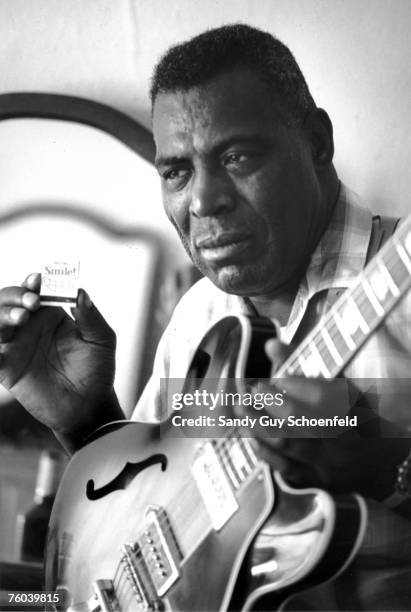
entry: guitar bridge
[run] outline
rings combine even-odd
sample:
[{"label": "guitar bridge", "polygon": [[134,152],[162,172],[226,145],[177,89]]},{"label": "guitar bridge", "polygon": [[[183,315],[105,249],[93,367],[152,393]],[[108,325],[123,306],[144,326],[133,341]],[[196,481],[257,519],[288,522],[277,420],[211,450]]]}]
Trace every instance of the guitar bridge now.
[{"label": "guitar bridge", "polygon": [[94,595],[91,602],[89,600],[89,608],[90,612],[120,612],[118,602],[115,595],[113,582],[110,580],[97,580],[93,583]]},{"label": "guitar bridge", "polygon": [[162,508],[154,507],[149,507],[146,513],[146,527],[143,535],[139,540],[140,550],[150,577],[154,585],[158,597],[162,597],[177,580],[180,576],[179,565],[182,555],[180,551],[169,520],[166,513]]}]

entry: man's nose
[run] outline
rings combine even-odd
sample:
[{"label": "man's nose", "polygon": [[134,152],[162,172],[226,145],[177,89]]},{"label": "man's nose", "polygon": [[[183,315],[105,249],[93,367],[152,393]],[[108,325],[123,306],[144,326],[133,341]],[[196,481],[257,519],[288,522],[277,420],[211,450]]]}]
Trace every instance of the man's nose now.
[{"label": "man's nose", "polygon": [[214,216],[225,212],[235,207],[235,191],[229,180],[222,176],[217,172],[204,171],[197,172],[192,183],[190,211],[195,217],[201,217]]}]

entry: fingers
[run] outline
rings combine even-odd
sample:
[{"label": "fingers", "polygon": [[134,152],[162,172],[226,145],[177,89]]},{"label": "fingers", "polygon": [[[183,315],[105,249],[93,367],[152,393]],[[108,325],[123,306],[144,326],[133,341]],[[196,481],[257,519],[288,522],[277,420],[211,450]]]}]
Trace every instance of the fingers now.
[{"label": "fingers", "polygon": [[350,394],[350,387],[346,378],[339,378],[332,381],[320,378],[307,378],[300,376],[295,376],[284,378],[274,379],[270,381],[261,381],[253,388],[254,393],[258,391],[261,397],[269,393],[273,394],[277,389],[282,395],[283,401],[280,408],[275,404],[271,403],[264,406],[268,414],[277,414],[281,412],[282,416],[314,416],[318,418],[333,415],[344,416],[348,414],[353,404],[353,400]]},{"label": "fingers", "polygon": [[[23,284],[23,287],[7,287],[0,290],[0,342],[8,342],[12,337],[16,328],[20,327],[29,321],[30,312],[35,312],[40,306],[40,300],[39,295],[35,291],[39,285],[38,279],[28,277],[25,282],[28,281],[28,285]],[[34,288],[33,292],[30,288]],[[37,275],[30,275],[34,277]]]},{"label": "fingers", "polygon": [[267,355],[272,362],[272,375],[275,375],[275,371],[277,371],[281,365],[285,360],[290,353],[292,349],[286,345],[282,343],[277,339],[271,339],[266,342],[265,346],[265,350]]},{"label": "fingers", "polygon": [[41,284],[41,274],[37,273],[32,273],[23,281],[22,286],[28,289],[32,292],[38,293],[40,292]]},{"label": "fingers", "polygon": [[82,339],[88,342],[95,343],[101,345],[108,346],[114,349],[116,344],[116,337],[114,332],[107,323],[99,311],[92,302],[88,294],[83,289],[79,289],[76,308],[70,309],[78,326]]},{"label": "fingers", "polygon": [[318,486],[322,483],[322,479],[316,468],[320,453],[319,444],[321,441],[310,439],[273,438],[272,440],[264,439],[257,440],[257,453],[259,457],[265,461],[275,470],[279,471],[288,484],[297,487]]}]

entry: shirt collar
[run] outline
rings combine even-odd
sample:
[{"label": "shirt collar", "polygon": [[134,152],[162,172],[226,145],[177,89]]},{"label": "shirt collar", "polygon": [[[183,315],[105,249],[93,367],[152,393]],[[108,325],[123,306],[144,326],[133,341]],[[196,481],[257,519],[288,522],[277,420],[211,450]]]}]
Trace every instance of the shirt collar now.
[{"label": "shirt collar", "polygon": [[338,199],[329,224],[312,256],[306,273],[305,282],[306,297],[310,299],[314,294],[322,290],[338,287],[344,288],[349,287],[364,267],[372,228],[372,213],[362,202],[357,194],[351,191],[341,183]]},{"label": "shirt collar", "polygon": [[[301,283],[292,308],[287,325],[278,329],[280,339],[286,343],[290,342],[300,324],[308,305],[309,300],[317,293],[324,290],[349,287],[364,267],[372,229],[372,213],[362,202],[359,196],[341,184],[336,204],[330,221],[312,256],[304,278]],[[244,312],[250,314],[250,307],[240,298]]]},{"label": "shirt collar", "polygon": [[304,278],[300,285],[286,326],[280,329],[280,336],[283,342],[289,343],[296,332],[303,318],[311,298],[320,291],[338,288],[344,289],[350,286],[364,267],[372,228],[372,212],[363,205],[357,195],[341,184],[337,201],[330,221],[312,256]]}]

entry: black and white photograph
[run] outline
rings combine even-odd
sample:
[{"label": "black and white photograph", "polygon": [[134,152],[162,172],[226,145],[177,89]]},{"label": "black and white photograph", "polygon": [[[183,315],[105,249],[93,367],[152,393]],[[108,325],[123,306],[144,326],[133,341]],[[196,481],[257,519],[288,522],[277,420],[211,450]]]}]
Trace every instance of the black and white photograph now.
[{"label": "black and white photograph", "polygon": [[0,611],[7,612],[240,612],[409,612],[411,608],[411,140],[411,1],[403,0],[0,0]]}]

